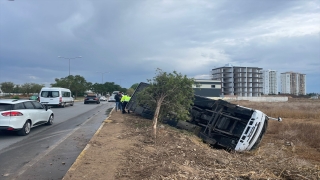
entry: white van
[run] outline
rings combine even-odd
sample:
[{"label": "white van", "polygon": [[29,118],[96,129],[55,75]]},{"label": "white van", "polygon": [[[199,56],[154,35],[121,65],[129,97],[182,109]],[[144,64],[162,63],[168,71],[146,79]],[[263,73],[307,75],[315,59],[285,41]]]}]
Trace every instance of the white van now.
[{"label": "white van", "polygon": [[67,105],[73,106],[74,104],[74,99],[72,95],[70,90],[66,88],[54,87],[43,87],[40,92],[39,95],[39,102],[43,104],[46,104],[50,106],[55,106],[64,107]]}]

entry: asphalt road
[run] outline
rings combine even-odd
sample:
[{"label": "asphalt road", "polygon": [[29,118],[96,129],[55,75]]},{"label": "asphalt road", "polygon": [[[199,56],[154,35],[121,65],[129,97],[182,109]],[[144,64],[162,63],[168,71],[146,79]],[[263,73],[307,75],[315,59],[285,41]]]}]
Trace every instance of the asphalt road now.
[{"label": "asphalt road", "polygon": [[88,104],[84,105],[83,102],[78,102],[73,106],[62,108],[51,108],[55,115],[54,124],[50,126],[41,126],[33,128],[28,136],[18,136],[14,133],[0,132],[0,179],[3,180],[50,180],[61,180],[81,152],[102,123],[107,117],[112,107],[116,104],[112,102],[102,102],[99,104]]}]

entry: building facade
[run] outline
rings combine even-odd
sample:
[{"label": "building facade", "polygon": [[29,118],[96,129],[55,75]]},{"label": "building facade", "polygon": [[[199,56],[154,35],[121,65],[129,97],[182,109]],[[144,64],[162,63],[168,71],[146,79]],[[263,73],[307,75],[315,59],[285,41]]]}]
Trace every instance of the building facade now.
[{"label": "building facade", "polygon": [[221,95],[224,96],[240,96],[257,97],[261,96],[262,90],[262,68],[254,67],[246,67],[232,66],[231,64],[227,64],[223,67],[217,68],[211,70],[212,76],[212,80],[216,80],[221,81]]},{"label": "building facade", "polygon": [[194,90],[194,94],[206,97],[220,97],[221,93],[221,81],[206,79],[195,79],[195,83],[192,87]]},{"label": "building facade", "polygon": [[278,94],[278,80],[277,71],[273,70],[263,70],[262,73],[262,93],[265,95],[274,94]]},{"label": "building facade", "polygon": [[281,93],[284,94],[302,95],[306,95],[306,74],[304,74],[293,72],[284,72],[286,73],[281,73]]}]

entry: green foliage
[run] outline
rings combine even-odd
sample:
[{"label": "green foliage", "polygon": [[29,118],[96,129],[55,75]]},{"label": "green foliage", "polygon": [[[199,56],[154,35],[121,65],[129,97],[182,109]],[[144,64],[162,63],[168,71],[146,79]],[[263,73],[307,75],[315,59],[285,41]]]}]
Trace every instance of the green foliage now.
[{"label": "green foliage", "polygon": [[136,84],[133,84],[130,88],[134,90],[138,87],[139,83],[134,83]]},{"label": "green foliage", "polygon": [[117,84],[116,84],[113,82],[106,82],[103,84],[96,83],[92,85],[91,84],[90,90],[91,90],[96,93],[99,93],[105,95],[108,91],[110,95],[113,91],[119,91],[126,92],[126,88],[121,88],[121,86]]},{"label": "green foliage", "polygon": [[16,99],[20,99],[20,97],[18,96],[14,96],[11,98]]},{"label": "green foliage", "polygon": [[1,88],[4,92],[9,93],[21,93],[26,94],[35,93],[39,93],[42,87],[44,87],[44,85],[43,84],[29,83],[25,83],[22,85],[16,85],[12,82],[5,82],[1,83]]},{"label": "green foliage", "polygon": [[44,87],[44,85],[42,84],[30,83],[26,83],[24,84],[20,86],[19,85],[19,90],[23,93],[29,95],[31,93],[39,93],[42,87]]},{"label": "green foliage", "polygon": [[130,96],[132,96],[134,92],[134,89],[130,88],[128,89],[127,89],[126,93]]},{"label": "green foliage", "polygon": [[[150,85],[138,94],[138,100],[140,104],[148,104],[151,108],[156,109],[158,106],[160,109],[159,114],[160,120],[167,117],[175,118],[178,120],[187,120],[189,116],[189,111],[193,103],[194,97],[194,92],[191,86],[195,83],[193,78],[187,78],[187,76],[177,72],[169,73],[164,72],[160,69],[157,69],[156,75],[152,80],[148,80]],[[155,118],[157,118],[157,111],[155,114]]]},{"label": "green foliage", "polygon": [[83,77],[79,75],[73,76],[74,75],[70,75],[64,78],[57,78],[55,79],[56,83],[52,83],[51,86],[54,87],[59,87],[66,88],[70,89],[72,93],[74,93],[77,98],[78,94],[81,95],[87,90],[89,89],[90,83],[87,82]]},{"label": "green foliage", "polygon": [[15,85],[13,82],[4,82],[0,84],[1,86],[2,91],[6,93],[12,93]]},{"label": "green foliage", "polygon": [[[105,95],[108,93],[110,94],[114,91],[119,91],[128,93],[126,88],[122,88],[120,85],[116,84],[113,82],[106,82],[103,84],[97,84],[99,83],[92,84],[91,82],[87,82],[84,77],[83,77],[79,75],[72,76],[74,75],[69,75],[69,76],[62,78],[57,78],[55,79],[55,83],[49,84],[53,87],[58,87],[67,88],[71,90],[71,91],[76,97],[80,96],[84,96],[86,91],[88,90],[92,90],[93,92]],[[17,85],[12,82],[2,82],[0,85],[1,88],[4,93],[22,93],[28,95],[31,93],[39,93],[41,89],[41,88],[45,86],[43,84],[29,83],[25,83],[21,85]],[[131,92],[131,90],[128,91]]]}]

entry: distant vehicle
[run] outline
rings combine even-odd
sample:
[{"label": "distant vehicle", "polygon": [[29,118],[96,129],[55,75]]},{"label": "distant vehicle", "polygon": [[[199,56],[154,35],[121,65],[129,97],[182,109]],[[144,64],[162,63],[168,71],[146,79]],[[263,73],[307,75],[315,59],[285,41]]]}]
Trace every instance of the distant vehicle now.
[{"label": "distant vehicle", "polygon": [[38,96],[37,95],[33,95],[29,97],[29,100],[38,100]]},{"label": "distant vehicle", "polygon": [[119,93],[121,91],[113,91],[113,92],[110,96],[108,102],[115,102],[116,100],[115,99],[115,95]]},{"label": "distant vehicle", "polygon": [[11,131],[16,131],[20,135],[29,135],[31,128],[44,124],[51,125],[53,124],[54,116],[53,112],[49,107],[38,102],[33,100],[28,100],[6,99],[2,99],[0,102],[0,130]]},{"label": "distant vehicle", "polygon": [[43,104],[45,104],[49,106],[53,106],[64,107],[68,105],[73,106],[74,104],[74,99],[72,95],[70,90],[66,88],[54,87],[43,87],[40,92],[39,95],[39,102]]},{"label": "distant vehicle", "polygon": [[[188,130],[194,132],[205,142],[211,145],[223,147],[227,149],[232,149],[239,152],[247,150],[251,150],[257,148],[267,128],[269,119],[280,121],[283,121],[280,117],[276,119],[268,116],[262,112],[258,110],[233,104],[223,100],[215,100],[200,96],[195,95],[194,103],[190,112],[190,121],[183,121],[167,120],[167,122],[174,123],[176,127]],[[129,102],[126,107],[127,109],[148,119],[152,119],[156,109],[149,108],[147,104],[143,105],[139,105],[137,102],[137,93],[150,85],[146,83],[140,83],[136,89]]]},{"label": "distant vehicle", "polygon": [[95,94],[88,94],[84,99],[84,104],[93,103],[100,104],[100,98]]},{"label": "distant vehicle", "polygon": [[100,99],[100,101],[106,101],[107,100],[105,96],[101,96]]}]

